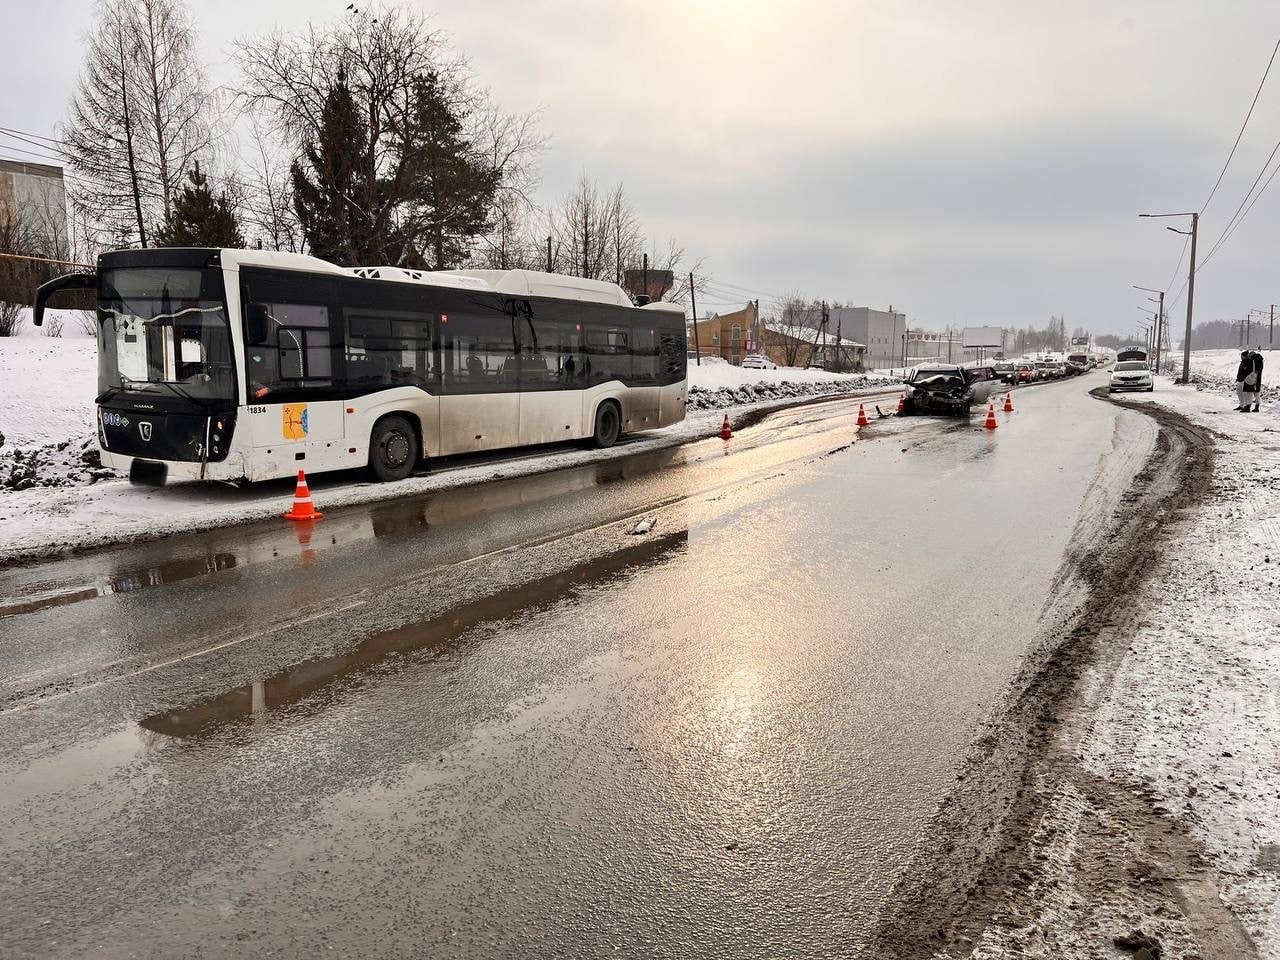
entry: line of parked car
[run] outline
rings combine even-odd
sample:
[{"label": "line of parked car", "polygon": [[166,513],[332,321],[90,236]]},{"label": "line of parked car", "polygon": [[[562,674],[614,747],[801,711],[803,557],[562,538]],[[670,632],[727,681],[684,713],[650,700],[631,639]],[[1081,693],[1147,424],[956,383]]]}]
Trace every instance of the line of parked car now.
[{"label": "line of parked car", "polygon": [[1045,356],[1012,360],[999,360],[992,363],[1002,381],[1011,384],[1028,383],[1080,375],[1100,366],[1105,366],[1108,361],[1104,358],[1085,354],[1074,354],[1064,358]]},{"label": "line of parked car", "polygon": [[904,396],[903,413],[937,413],[965,415],[973,405],[986,403],[1005,386],[1080,375],[1096,367],[1106,366],[1110,359],[1081,354],[1063,358],[1045,357],[995,361],[962,365],[942,363],[923,363],[910,370],[904,379]]}]

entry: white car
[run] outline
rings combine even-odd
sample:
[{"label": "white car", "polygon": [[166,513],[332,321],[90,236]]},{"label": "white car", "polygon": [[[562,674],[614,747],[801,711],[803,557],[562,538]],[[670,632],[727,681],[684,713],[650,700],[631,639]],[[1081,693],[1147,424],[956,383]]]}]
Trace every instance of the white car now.
[{"label": "white car", "polygon": [[1124,391],[1135,391],[1152,392],[1154,388],[1151,371],[1146,361],[1128,360],[1116,363],[1110,375],[1109,392]]},{"label": "white car", "polygon": [[772,370],[777,369],[777,365],[773,361],[762,355],[748,355],[742,359],[741,366],[744,369],[759,369]]}]

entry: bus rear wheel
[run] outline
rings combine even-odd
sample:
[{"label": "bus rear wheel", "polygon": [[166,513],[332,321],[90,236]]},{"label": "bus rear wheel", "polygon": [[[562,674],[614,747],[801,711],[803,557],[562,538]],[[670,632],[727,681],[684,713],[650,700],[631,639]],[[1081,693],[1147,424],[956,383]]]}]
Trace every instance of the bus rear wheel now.
[{"label": "bus rear wheel", "polygon": [[620,434],[620,413],[618,408],[613,402],[604,402],[598,407],[595,419],[595,427],[592,441],[594,446],[598,448],[607,448],[613,446]]},{"label": "bus rear wheel", "polygon": [[388,416],[378,421],[373,428],[370,444],[369,465],[370,472],[379,481],[386,482],[404,479],[412,472],[417,463],[419,455],[419,445],[415,431],[407,420],[398,416]]}]

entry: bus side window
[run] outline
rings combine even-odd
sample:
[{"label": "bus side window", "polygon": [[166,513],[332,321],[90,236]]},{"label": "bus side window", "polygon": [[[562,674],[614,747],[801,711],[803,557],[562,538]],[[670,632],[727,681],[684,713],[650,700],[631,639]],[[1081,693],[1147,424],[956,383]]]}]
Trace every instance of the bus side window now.
[{"label": "bus side window", "polygon": [[251,397],[265,397],[279,390],[292,390],[309,386],[329,386],[334,376],[334,352],[341,348],[333,342],[330,332],[328,308],[324,305],[281,302],[268,302],[260,305],[266,314],[267,334],[263,343],[249,344],[247,363]]},{"label": "bus side window", "polygon": [[581,324],[577,322],[577,311],[566,307],[548,308],[539,306],[524,313],[517,314],[521,343],[522,365],[521,390],[579,389],[583,386],[584,372],[581,355]]},{"label": "bus side window", "polygon": [[687,377],[687,356],[685,339],[680,331],[672,330],[660,330],[659,342],[660,382],[665,385],[677,383]]},{"label": "bus side window", "polygon": [[345,308],[348,382],[355,385],[374,388],[405,385],[434,386],[435,374],[432,363],[435,324],[415,312],[356,307]]},{"label": "bus side window", "polygon": [[513,392],[519,389],[520,358],[516,352],[512,318],[505,313],[483,314],[452,312],[441,326],[442,345],[443,389],[446,393],[480,393]]},{"label": "bus side window", "polygon": [[587,380],[591,385],[618,379],[625,383],[632,379],[630,332],[626,327],[611,325],[607,326],[589,323],[584,325],[583,335],[584,339],[583,352],[587,373]]},{"label": "bus side window", "polygon": [[659,375],[657,332],[655,328],[640,326],[633,331],[632,348],[632,381],[639,385],[659,383]]}]

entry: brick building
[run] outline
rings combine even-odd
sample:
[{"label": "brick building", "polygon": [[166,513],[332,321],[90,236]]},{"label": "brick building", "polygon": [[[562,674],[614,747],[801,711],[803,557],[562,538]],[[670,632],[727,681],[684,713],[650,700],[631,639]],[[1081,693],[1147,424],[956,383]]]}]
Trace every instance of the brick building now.
[{"label": "brick building", "polygon": [[757,309],[754,303],[749,303],[740,310],[724,314],[713,314],[710,318],[701,319],[686,325],[688,351],[695,351],[694,335],[696,331],[698,349],[702,356],[715,355],[734,365],[740,365],[743,357],[759,351],[760,341],[760,327]]}]

